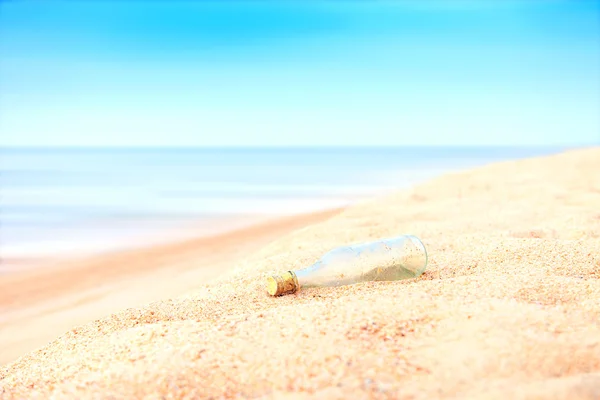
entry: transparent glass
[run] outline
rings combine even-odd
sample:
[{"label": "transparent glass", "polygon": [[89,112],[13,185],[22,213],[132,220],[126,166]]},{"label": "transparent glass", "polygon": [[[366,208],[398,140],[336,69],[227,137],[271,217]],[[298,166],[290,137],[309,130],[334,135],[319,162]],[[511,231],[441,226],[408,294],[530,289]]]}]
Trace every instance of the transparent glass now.
[{"label": "transparent glass", "polygon": [[424,245],[419,238],[410,235],[403,236],[337,248],[327,253],[319,260],[309,267],[295,271],[299,287],[316,287],[339,286],[371,281],[391,281],[418,277],[425,271],[427,264],[427,253]]}]

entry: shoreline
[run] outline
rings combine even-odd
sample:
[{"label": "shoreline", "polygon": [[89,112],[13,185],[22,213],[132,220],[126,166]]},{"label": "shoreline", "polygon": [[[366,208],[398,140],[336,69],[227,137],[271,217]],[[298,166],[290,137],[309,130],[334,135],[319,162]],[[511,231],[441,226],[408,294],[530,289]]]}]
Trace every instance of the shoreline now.
[{"label": "shoreline", "polygon": [[[54,260],[52,263],[95,257],[101,255],[140,250],[151,247],[179,243],[186,241],[228,233],[255,225],[290,216],[292,214],[232,214],[192,216],[186,219],[162,217],[153,222],[151,217],[140,220],[118,220],[116,224],[110,221],[102,221],[103,225],[98,225],[94,228],[93,224],[83,229],[73,229],[70,235],[64,236],[59,240],[50,242],[44,241],[33,242],[26,244],[14,244],[4,247],[0,247],[0,251],[3,256],[0,268],[0,276],[4,273],[12,274],[20,271],[42,267],[49,264],[48,260]],[[119,224],[130,226],[136,226],[131,233],[123,233]],[[110,232],[99,233],[107,228],[109,226]]]},{"label": "shoreline", "polygon": [[[530,398],[597,399],[600,375],[600,213],[597,206],[600,201],[600,146],[546,157],[503,162],[437,178],[387,196],[308,218],[294,218],[224,240],[204,244],[204,258],[188,244],[165,260],[170,267],[141,273],[110,285],[65,296],[62,301],[25,308],[27,312],[3,314],[13,319],[8,330],[0,323],[0,358],[16,361],[0,367],[0,385],[11,398],[141,398],[161,396],[181,398],[288,397],[342,399],[357,397],[474,398]],[[315,261],[331,248],[406,233],[422,238],[430,257],[426,272],[418,278],[392,282],[366,282],[354,285],[301,290],[294,294],[275,298],[266,293],[263,278],[282,268],[294,269]],[[59,333],[42,338],[49,344],[31,346],[48,328]],[[151,250],[139,259],[154,259]],[[9,355],[17,347],[24,351]]]},{"label": "shoreline", "polygon": [[311,213],[292,215],[268,219],[227,231],[194,238],[87,256],[43,262],[32,268],[0,275],[0,366],[44,344],[73,327],[127,308],[138,306],[172,296],[176,296],[203,285],[234,267],[236,261],[264,246],[273,240],[292,231],[323,221],[340,213],[344,208],[336,208]]},{"label": "shoreline", "polygon": [[[77,253],[83,255],[161,243],[165,237],[174,240],[197,237],[205,224],[210,231],[221,224],[230,225],[228,221],[263,215],[268,218],[341,207],[404,189],[444,174],[461,171],[495,162],[556,153],[564,150],[564,146],[504,147],[414,147],[403,147],[286,149],[180,149],[172,153],[135,149],[73,150],[74,158],[65,159],[59,150],[45,149],[42,159],[24,149],[6,150],[1,192],[3,209],[0,222],[4,228],[0,248],[3,257],[0,272],[14,272],[25,259]],[[135,179],[126,180],[121,171],[135,171]],[[49,171],[64,171],[59,174],[47,175]],[[86,161],[90,156],[94,163]]]},{"label": "shoreline", "polygon": [[[153,247],[177,244],[192,240],[225,234],[292,215],[236,214],[197,217],[187,221],[179,219],[168,219],[163,222],[163,226],[155,225],[150,230],[150,234],[142,235],[132,235],[123,240],[113,237],[109,240],[98,238],[94,246],[93,241],[76,243],[74,247],[72,238],[66,237],[60,240],[61,245],[43,245],[39,243],[32,243],[26,246],[17,246],[1,249],[2,258],[0,268],[0,277],[47,267],[61,263],[89,259],[103,255],[143,250]],[[112,227],[113,231],[118,231],[118,227]],[[20,251],[15,251],[15,247],[20,248]],[[170,225],[167,229],[163,229],[166,225]],[[85,232],[89,236],[91,232]]]}]

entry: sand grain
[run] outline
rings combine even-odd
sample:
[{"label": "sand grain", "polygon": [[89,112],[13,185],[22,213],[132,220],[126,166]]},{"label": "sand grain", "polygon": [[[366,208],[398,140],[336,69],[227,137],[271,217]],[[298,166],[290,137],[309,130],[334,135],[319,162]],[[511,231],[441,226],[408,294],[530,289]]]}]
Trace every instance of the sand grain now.
[{"label": "sand grain", "polygon": [[[123,311],[72,330],[45,347],[0,369],[1,398],[240,398],[247,397],[289,399],[321,398],[502,399],[600,399],[600,149],[585,149],[553,156],[496,164],[468,172],[445,176],[396,194],[356,205],[328,220],[288,234],[247,257],[230,273],[189,295]],[[421,237],[428,249],[431,261],[427,272],[419,279],[396,282],[367,283],[339,288],[309,289],[277,299],[266,296],[263,279],[272,272],[305,266],[335,246],[407,233]]]}]

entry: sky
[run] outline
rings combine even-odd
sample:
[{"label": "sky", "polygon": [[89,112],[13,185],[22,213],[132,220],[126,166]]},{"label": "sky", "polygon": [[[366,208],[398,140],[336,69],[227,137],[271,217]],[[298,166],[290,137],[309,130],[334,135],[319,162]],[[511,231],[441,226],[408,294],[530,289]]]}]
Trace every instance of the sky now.
[{"label": "sky", "polygon": [[557,0],[519,1],[428,0],[416,1],[187,1],[13,1],[0,2],[0,146],[325,146],[460,145],[578,145],[600,144],[600,1]]}]

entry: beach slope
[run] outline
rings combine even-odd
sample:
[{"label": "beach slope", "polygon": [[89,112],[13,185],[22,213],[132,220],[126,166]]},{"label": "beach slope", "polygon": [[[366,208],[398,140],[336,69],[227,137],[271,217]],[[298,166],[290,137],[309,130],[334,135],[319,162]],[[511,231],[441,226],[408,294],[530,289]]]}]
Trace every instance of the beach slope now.
[{"label": "beach slope", "polygon": [[[322,221],[338,213],[340,208],[311,213],[271,218],[244,227],[210,235],[151,246],[78,257],[71,256],[63,260],[41,260],[33,267],[0,276],[0,365],[13,361],[19,357],[46,344],[71,328],[126,308],[135,307],[195,290],[201,285],[235,267],[237,261],[279,237],[299,228]],[[28,261],[27,266],[34,264]]]},{"label": "beach slope", "polygon": [[[349,399],[373,398],[600,399],[600,148],[569,151],[559,155],[499,163],[461,173],[450,174],[387,197],[358,204],[325,221],[289,233],[245,257],[232,271],[184,296],[120,312],[70,330],[46,346],[0,368],[0,398],[237,398],[241,397]],[[273,272],[304,267],[335,246],[404,234],[418,235],[428,247],[430,266],[421,278],[399,282],[365,283],[341,288],[309,289],[287,296],[271,299],[264,290],[265,277]]]}]

